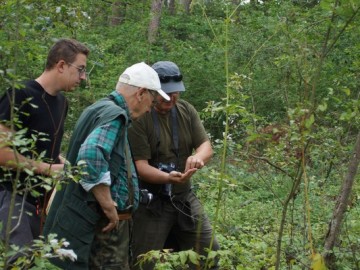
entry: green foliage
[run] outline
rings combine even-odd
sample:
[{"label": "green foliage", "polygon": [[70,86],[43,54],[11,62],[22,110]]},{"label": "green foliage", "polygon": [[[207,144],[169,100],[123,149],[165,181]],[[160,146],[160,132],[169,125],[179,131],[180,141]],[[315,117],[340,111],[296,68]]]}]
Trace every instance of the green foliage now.
[{"label": "green foliage", "polygon": [[57,1],[43,1],[19,0],[17,1],[2,1],[0,11],[0,59],[2,60],[0,66],[0,93],[3,93],[7,88],[12,87],[24,79],[35,78],[43,71],[49,47],[53,44],[54,40],[63,37],[76,37],[79,30],[85,29],[88,17],[85,11],[81,11],[78,4],[68,1],[62,1],[60,5]]},{"label": "green foliage", "polygon": [[[199,255],[195,252],[191,250],[188,250],[176,252],[171,252],[171,250],[165,250],[167,249],[159,251],[150,251],[145,254],[140,255],[138,263],[141,269],[144,263],[148,263],[150,262],[154,264],[154,270],[180,269],[178,270],[193,269],[189,266],[196,266],[201,270],[212,269],[216,261],[221,269],[229,269],[233,266],[232,261],[234,259],[234,255],[228,250],[210,251],[207,257]],[[207,263],[205,267],[205,259]]]},{"label": "green foliage", "polygon": [[[70,244],[64,240],[66,239],[57,240],[55,235],[50,234],[46,240],[44,237],[40,236],[40,239],[34,240],[34,243],[30,246],[25,246],[21,248],[14,245],[12,245],[10,250],[5,250],[4,242],[0,241],[0,267],[4,268],[6,264],[10,269],[15,270],[21,269],[42,270],[56,270],[61,269],[50,263],[49,259],[54,258],[69,258],[74,261],[76,254],[74,258],[74,253],[70,250],[64,249]],[[10,265],[5,262],[7,259],[11,261]],[[30,256],[23,256],[27,253]],[[20,254],[24,255],[19,257],[19,253]]]},{"label": "green foliage", "polygon": [[[186,16],[180,7],[174,16],[163,10],[158,38],[155,44],[147,44],[147,30],[151,1],[126,1],[125,20],[119,25],[109,27],[112,1],[19,1],[0,2],[0,92],[16,85],[25,78],[33,78],[42,72],[47,51],[54,38],[74,36],[92,48],[87,68],[90,73],[88,83],[78,90],[67,94],[70,104],[63,147],[65,152],[74,125],[83,108],[112,91],[121,72],[130,65],[141,60],[151,64],[159,60],[171,60],[178,64],[183,74],[186,91],[181,97],[192,102],[199,111],[213,141],[216,154],[213,161],[194,176],[195,189],[213,221],[222,249],[217,255],[222,269],[275,269],[279,229],[286,199],[293,187],[297,187],[286,211],[280,258],[282,269],[302,269],[313,264],[309,251],[308,230],[311,225],[314,248],[321,253],[328,224],[351,153],[355,135],[359,130],[359,80],[360,60],[359,3],[353,0],[336,2],[332,0],[314,1],[253,1],[249,4],[242,4],[238,1],[192,1],[190,14]],[[335,249],[338,269],[358,269],[359,201],[359,185],[357,180],[339,242]],[[183,267],[189,262],[189,253],[158,253],[151,253],[148,258],[157,258],[159,270],[170,266]],[[311,206],[310,224],[305,222],[305,185],[302,176],[305,172],[307,176],[309,201]],[[29,143],[16,138],[17,145]]]}]

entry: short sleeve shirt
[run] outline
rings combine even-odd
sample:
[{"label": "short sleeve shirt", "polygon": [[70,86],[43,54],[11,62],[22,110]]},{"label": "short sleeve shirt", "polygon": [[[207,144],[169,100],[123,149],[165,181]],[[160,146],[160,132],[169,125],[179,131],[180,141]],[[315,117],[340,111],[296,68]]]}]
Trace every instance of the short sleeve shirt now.
[{"label": "short sleeve shirt", "polygon": [[[136,121],[134,121],[129,129],[129,139],[134,158],[136,160],[148,160],[149,164],[156,167],[159,162],[166,164],[173,163],[177,165],[177,171],[183,171],[185,167],[186,159],[191,155],[193,151],[203,143],[208,140],[208,136],[196,110],[191,104],[183,100],[178,100],[175,106],[176,110],[177,127],[178,135],[178,151],[179,157],[177,158],[173,140],[172,127],[173,122],[171,112],[164,115],[157,114],[159,126],[159,137],[158,137],[152,113],[146,114]],[[174,191],[182,192],[190,188],[190,183],[174,186]]]}]

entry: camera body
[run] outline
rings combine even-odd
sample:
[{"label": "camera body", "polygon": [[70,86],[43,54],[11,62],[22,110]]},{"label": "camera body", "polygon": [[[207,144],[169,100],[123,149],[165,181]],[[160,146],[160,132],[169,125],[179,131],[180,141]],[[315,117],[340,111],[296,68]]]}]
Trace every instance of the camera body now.
[{"label": "camera body", "polygon": [[149,205],[153,198],[153,194],[151,193],[146,189],[140,189],[139,194],[140,192],[139,201],[142,204]]},{"label": "camera body", "polygon": [[[176,165],[173,163],[167,163],[169,164],[162,163],[158,163],[158,168],[161,172],[162,171],[169,173],[176,170]],[[171,197],[171,193],[172,185],[170,184],[163,184],[160,191],[160,194],[164,196]]]},{"label": "camera body", "polygon": [[169,173],[172,171],[176,170],[176,165],[173,163],[167,163],[169,164],[162,163],[158,163],[158,166],[157,166],[160,171],[163,171]]}]

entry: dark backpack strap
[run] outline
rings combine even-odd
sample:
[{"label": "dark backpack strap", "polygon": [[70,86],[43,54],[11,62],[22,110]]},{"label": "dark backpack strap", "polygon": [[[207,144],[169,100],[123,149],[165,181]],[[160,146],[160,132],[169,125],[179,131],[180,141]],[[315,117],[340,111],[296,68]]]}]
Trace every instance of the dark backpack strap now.
[{"label": "dark backpack strap", "polygon": [[158,151],[160,144],[160,129],[157,114],[154,108],[153,107],[151,111],[153,118],[153,122],[155,130],[157,140],[156,145],[156,161],[158,162],[159,155],[159,151]]},{"label": "dark backpack strap", "polygon": [[177,158],[178,160],[179,154],[179,141],[178,130],[177,115],[175,106],[171,108],[172,126],[172,134],[174,147],[174,151]]},{"label": "dark backpack strap", "polygon": [[[171,120],[172,138],[174,147],[174,151],[178,162],[179,152],[179,139],[178,130],[177,115],[176,108],[174,105],[171,110]],[[156,158],[158,163],[158,158],[159,154],[158,153],[158,149],[160,145],[160,128],[157,113],[153,107],[151,111],[157,139],[156,148]]]}]

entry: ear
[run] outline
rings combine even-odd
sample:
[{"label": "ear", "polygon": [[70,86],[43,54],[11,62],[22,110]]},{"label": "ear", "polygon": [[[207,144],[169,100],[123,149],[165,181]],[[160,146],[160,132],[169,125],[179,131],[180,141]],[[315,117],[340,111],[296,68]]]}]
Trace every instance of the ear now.
[{"label": "ear", "polygon": [[143,96],[146,91],[146,88],[138,88],[140,89],[136,92],[136,96],[139,102],[142,101]]},{"label": "ear", "polygon": [[55,66],[61,74],[62,73],[64,72],[64,67],[66,64],[67,63],[63,60],[60,60]]},{"label": "ear", "polygon": [[143,96],[147,90],[146,88],[140,88],[140,90],[138,92],[140,96]]}]

